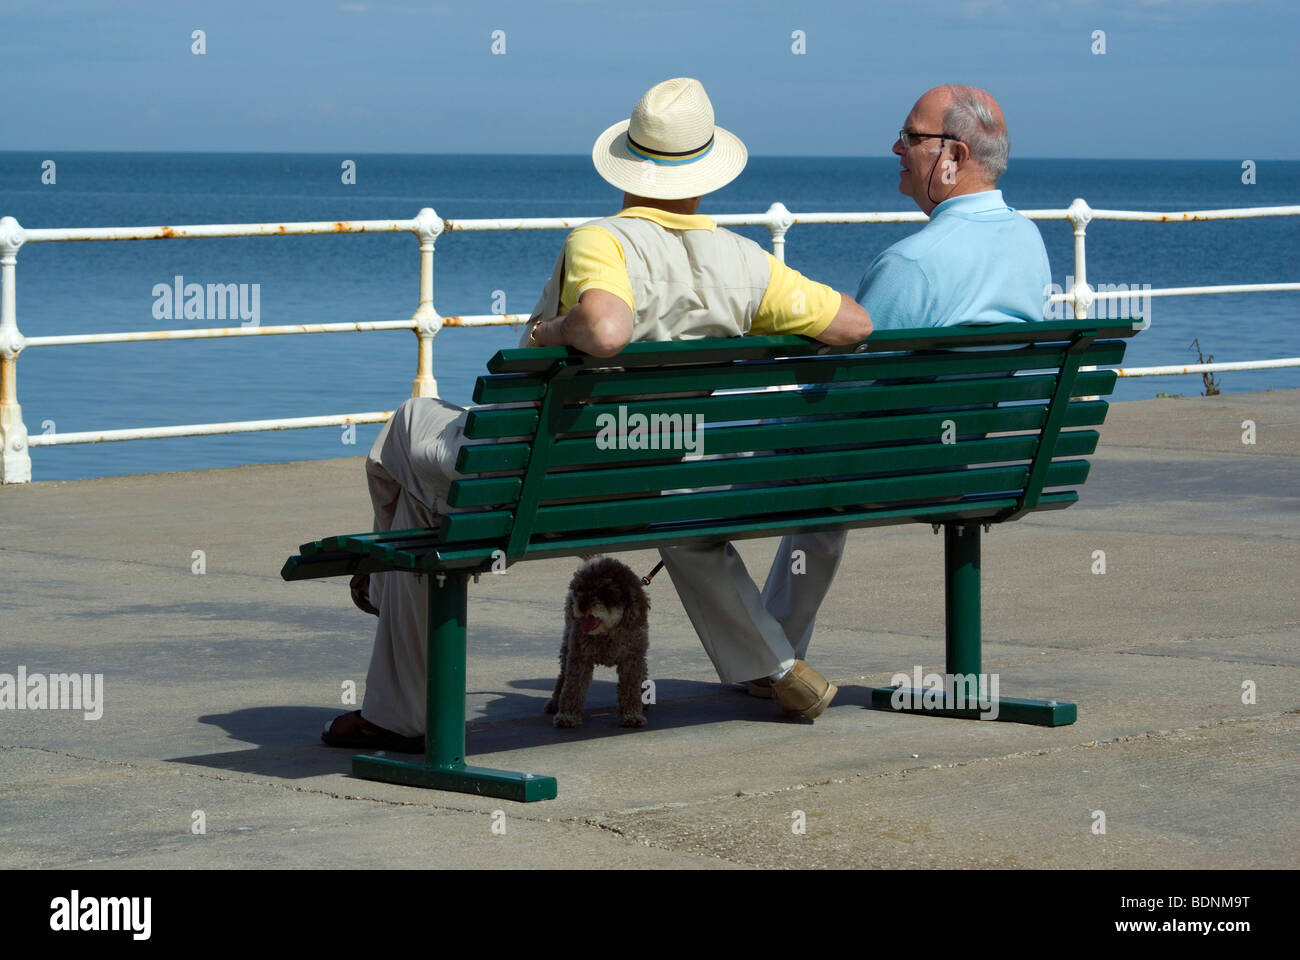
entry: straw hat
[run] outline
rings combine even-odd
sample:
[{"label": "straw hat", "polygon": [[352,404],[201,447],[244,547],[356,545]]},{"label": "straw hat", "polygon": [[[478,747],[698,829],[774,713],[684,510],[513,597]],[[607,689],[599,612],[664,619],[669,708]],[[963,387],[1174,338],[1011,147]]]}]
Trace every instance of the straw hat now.
[{"label": "straw hat", "polygon": [[747,149],[738,137],[714,124],[714,110],[702,85],[693,78],[674,78],[655,85],[639,100],[629,120],[619,121],[599,136],[591,152],[595,169],[604,180],[626,193],[656,199],[679,199],[700,196],[719,189],[739,175],[747,161]]}]

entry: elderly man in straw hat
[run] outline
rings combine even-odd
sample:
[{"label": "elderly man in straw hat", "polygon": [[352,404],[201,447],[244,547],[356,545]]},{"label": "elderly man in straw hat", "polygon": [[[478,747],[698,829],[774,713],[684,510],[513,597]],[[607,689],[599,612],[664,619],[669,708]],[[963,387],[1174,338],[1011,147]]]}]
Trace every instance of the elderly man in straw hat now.
[{"label": "elderly man in straw hat", "polygon": [[[726,185],[744,169],[748,153],[739,138],[715,125],[713,108],[699,81],[682,77],[657,84],[640,99],[629,119],[612,125],[597,139],[591,156],[599,176],[625,193],[619,213],[571,231],[523,335],[524,345],[568,345],[594,355],[613,356],[630,342],[787,333],[805,335],[836,346],[859,343],[872,331],[869,315],[852,298],[802,276],[753,243],[696,213],[701,197]],[[354,601],[379,619],[362,709],[335,718],[322,736],[331,745],[417,752],[424,748],[426,591],[411,573],[385,573],[352,581]],[[464,410],[437,398],[412,398],[403,403],[382,430],[367,458],[366,470],[377,530],[433,526],[449,509],[446,500],[463,436]],[[763,664],[762,675],[772,677],[778,699],[787,710],[814,717],[825,709],[836,689],[804,662]],[[684,590],[683,575],[695,556],[662,551],[670,573],[696,625],[718,615],[704,595]],[[747,653],[734,662],[713,660],[723,680],[743,680],[759,675]],[[715,549],[740,562],[728,544]],[[700,634],[713,657],[712,636]]]}]

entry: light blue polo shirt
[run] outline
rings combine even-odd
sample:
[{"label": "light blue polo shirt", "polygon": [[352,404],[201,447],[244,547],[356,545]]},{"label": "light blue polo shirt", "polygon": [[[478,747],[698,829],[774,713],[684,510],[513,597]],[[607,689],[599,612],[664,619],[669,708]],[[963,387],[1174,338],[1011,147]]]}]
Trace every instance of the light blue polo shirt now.
[{"label": "light blue polo shirt", "polygon": [[870,265],[859,284],[856,300],[869,312],[875,330],[946,326],[962,323],[991,323],[1043,320],[1051,277],[1047,254],[1037,226],[1005,204],[1000,189],[953,197],[935,207],[925,228],[885,249]]}]

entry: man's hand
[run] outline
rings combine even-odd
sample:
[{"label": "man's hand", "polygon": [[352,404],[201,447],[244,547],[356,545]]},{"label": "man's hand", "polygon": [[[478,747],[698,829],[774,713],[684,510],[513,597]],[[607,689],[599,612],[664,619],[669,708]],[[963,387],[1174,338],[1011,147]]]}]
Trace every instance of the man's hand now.
[{"label": "man's hand", "polygon": [[617,354],[630,342],[633,330],[633,314],[621,297],[600,289],[592,289],[584,292],[575,306],[567,314],[539,322],[533,330],[532,339],[538,346],[569,345],[594,356],[607,357]]},{"label": "man's hand", "polygon": [[856,345],[866,339],[872,331],[873,327],[868,311],[850,297],[842,293],[840,306],[832,322],[815,339],[821,342],[836,346]]},{"label": "man's hand", "polygon": [[563,324],[567,315],[559,315],[539,321],[534,327],[530,336],[530,345],[539,346],[546,346],[563,345]]}]

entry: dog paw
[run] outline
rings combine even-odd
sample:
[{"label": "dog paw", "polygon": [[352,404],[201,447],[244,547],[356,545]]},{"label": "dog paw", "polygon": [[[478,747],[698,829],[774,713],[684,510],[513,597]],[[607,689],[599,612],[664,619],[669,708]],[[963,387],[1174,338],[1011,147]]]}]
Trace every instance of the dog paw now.
[{"label": "dog paw", "polygon": [[558,710],[558,700],[553,698],[545,705],[545,713],[550,714],[555,714]]},{"label": "dog paw", "polygon": [[645,724],[645,719],[643,715],[639,713],[621,713],[619,722],[621,727],[643,727]]},{"label": "dog paw", "polygon": [[578,727],[581,723],[581,716],[575,714],[557,713],[553,720],[553,725],[558,728],[573,728]]}]

